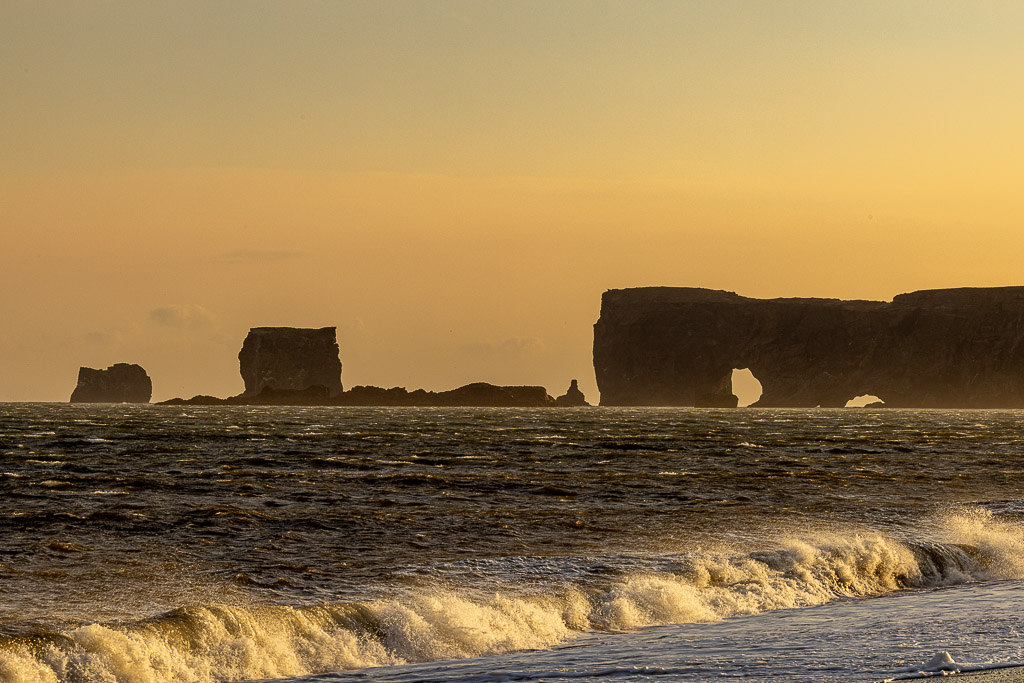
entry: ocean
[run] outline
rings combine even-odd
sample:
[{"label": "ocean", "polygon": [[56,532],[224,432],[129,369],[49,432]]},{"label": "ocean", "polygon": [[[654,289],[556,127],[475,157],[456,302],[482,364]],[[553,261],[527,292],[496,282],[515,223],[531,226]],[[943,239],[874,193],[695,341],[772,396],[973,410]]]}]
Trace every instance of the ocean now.
[{"label": "ocean", "polygon": [[415,681],[693,681],[728,678],[755,681],[882,681],[1024,665],[1024,477],[1021,411],[550,408],[544,409],[203,407],[0,403],[0,682]]}]

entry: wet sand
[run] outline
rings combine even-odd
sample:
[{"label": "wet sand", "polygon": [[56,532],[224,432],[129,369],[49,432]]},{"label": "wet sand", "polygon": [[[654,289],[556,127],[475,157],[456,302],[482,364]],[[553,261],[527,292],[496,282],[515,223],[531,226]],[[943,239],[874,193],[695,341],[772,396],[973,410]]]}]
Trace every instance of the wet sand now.
[{"label": "wet sand", "polygon": [[965,672],[957,675],[963,677],[970,677],[979,679],[979,683],[984,679],[984,683],[1011,683],[1024,682],[1024,667],[1018,666],[1006,668],[971,672]]}]

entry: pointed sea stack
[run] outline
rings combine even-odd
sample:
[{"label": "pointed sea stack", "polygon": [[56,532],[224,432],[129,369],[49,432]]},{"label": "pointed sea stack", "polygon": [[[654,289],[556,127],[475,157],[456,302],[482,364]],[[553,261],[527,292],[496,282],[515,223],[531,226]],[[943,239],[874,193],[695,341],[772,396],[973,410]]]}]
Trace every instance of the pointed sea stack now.
[{"label": "pointed sea stack", "polygon": [[257,327],[250,330],[239,353],[240,372],[245,385],[245,390],[241,397],[255,397],[267,390],[278,394],[290,392],[305,392],[313,387],[323,387],[326,397],[337,397],[343,390],[341,381],[342,365],[340,359],[335,326],[316,329],[283,327]]},{"label": "pointed sea stack", "polygon": [[117,363],[103,370],[81,367],[79,373],[77,385],[70,398],[71,403],[149,403],[152,396],[152,381],[144,369],[138,364]]},{"label": "pointed sea stack", "polygon": [[570,385],[565,394],[554,399],[558,407],[581,407],[590,405],[586,400],[585,396],[579,388],[578,383],[576,379],[572,379]]}]

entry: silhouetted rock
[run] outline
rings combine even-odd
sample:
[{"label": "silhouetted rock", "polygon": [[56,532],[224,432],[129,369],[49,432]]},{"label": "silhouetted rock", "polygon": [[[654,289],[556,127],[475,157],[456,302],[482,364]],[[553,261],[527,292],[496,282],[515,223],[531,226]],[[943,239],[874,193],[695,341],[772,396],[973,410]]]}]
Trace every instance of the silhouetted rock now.
[{"label": "silhouetted rock", "polygon": [[179,398],[173,398],[158,402],[157,405],[218,405],[227,405],[229,400],[208,395],[196,395],[189,399]]},{"label": "silhouetted rock", "polygon": [[545,407],[554,405],[554,401],[543,386],[499,386],[481,382],[467,385],[452,390],[440,392],[426,391],[420,389],[410,392],[400,387],[385,389],[369,386],[357,386],[338,397],[334,402],[341,405],[364,406],[410,406],[433,407]]},{"label": "silhouetted rock", "polygon": [[250,329],[238,356],[245,389],[242,396],[249,398],[260,396],[267,389],[276,392],[302,392],[314,386],[324,387],[328,396],[339,396],[343,390],[341,380],[342,365],[340,360],[335,327],[327,327],[318,329],[279,327],[259,327]]},{"label": "silhouetted rock", "polygon": [[202,395],[187,399],[176,398],[161,402],[166,405],[283,405],[410,406],[522,407],[544,407],[556,404],[543,386],[498,386],[485,383],[474,383],[445,392],[429,392],[421,389],[410,392],[400,387],[388,389],[369,386],[357,386],[347,392],[342,391],[341,366],[335,328],[307,329],[275,327],[251,328],[239,354],[240,369],[246,389],[241,395],[223,399]]},{"label": "silhouetted rock", "polygon": [[738,396],[731,394],[731,385],[728,394],[712,393],[705,393],[700,395],[695,398],[694,407],[720,408],[734,408],[738,406]]},{"label": "silhouetted rock", "polygon": [[117,363],[103,370],[81,367],[79,371],[78,382],[70,398],[70,402],[77,403],[148,403],[152,395],[152,381],[144,369],[137,364]]},{"label": "silhouetted rock", "polygon": [[577,407],[590,405],[586,400],[585,396],[579,388],[578,383],[576,379],[572,379],[569,387],[564,395],[560,396],[555,399],[556,404],[560,407]]},{"label": "silhouetted rock", "polygon": [[294,405],[298,406],[317,405],[329,405],[331,399],[328,389],[321,385],[314,385],[298,390],[286,389],[276,389],[267,385],[259,394],[248,396],[243,395],[227,399],[226,403],[230,405]]},{"label": "silhouetted rock", "polygon": [[1024,287],[929,290],[895,296],[893,303],[826,299],[750,299],[731,292],[691,288],[643,288],[605,291],[594,337],[594,364],[602,405],[736,406],[731,377],[733,369],[749,368],[762,385],[762,396],[755,406],[838,407],[857,395],[875,395],[888,407],[987,408],[992,407],[1024,407]]},{"label": "silhouetted rock", "polygon": [[463,386],[453,390],[438,393],[433,396],[438,402],[431,405],[479,407],[545,407],[554,405],[554,400],[542,386],[498,386],[479,382]]},{"label": "silhouetted rock", "polygon": [[427,399],[432,395],[422,389],[411,392],[402,387],[396,387],[385,389],[381,387],[358,385],[345,392],[337,398],[336,403],[349,406],[421,406],[430,405]]},{"label": "silhouetted rock", "polygon": [[325,387],[317,385],[301,390],[281,390],[266,388],[258,394],[250,396],[244,394],[223,399],[206,396],[197,396],[190,399],[175,398],[160,403],[164,405],[269,405],[358,406],[458,407],[551,407],[556,403],[547,393],[545,387],[533,386],[498,386],[485,383],[475,383],[449,391],[435,392],[418,389],[410,392],[400,387],[385,389],[378,387],[361,385],[335,396],[330,396]]}]

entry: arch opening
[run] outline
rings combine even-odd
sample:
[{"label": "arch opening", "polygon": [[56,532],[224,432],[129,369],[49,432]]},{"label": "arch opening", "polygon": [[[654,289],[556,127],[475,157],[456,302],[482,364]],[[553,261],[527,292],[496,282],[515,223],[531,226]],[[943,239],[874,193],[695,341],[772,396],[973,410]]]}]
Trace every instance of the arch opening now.
[{"label": "arch opening", "polygon": [[850,399],[845,405],[845,407],[852,408],[866,407],[873,404],[880,403],[884,404],[884,401],[877,396],[868,394],[863,394]]},{"label": "arch opening", "polygon": [[763,389],[761,382],[753,375],[749,368],[733,369],[731,376],[732,392],[738,399],[737,407],[746,407],[752,405],[761,397]]}]

